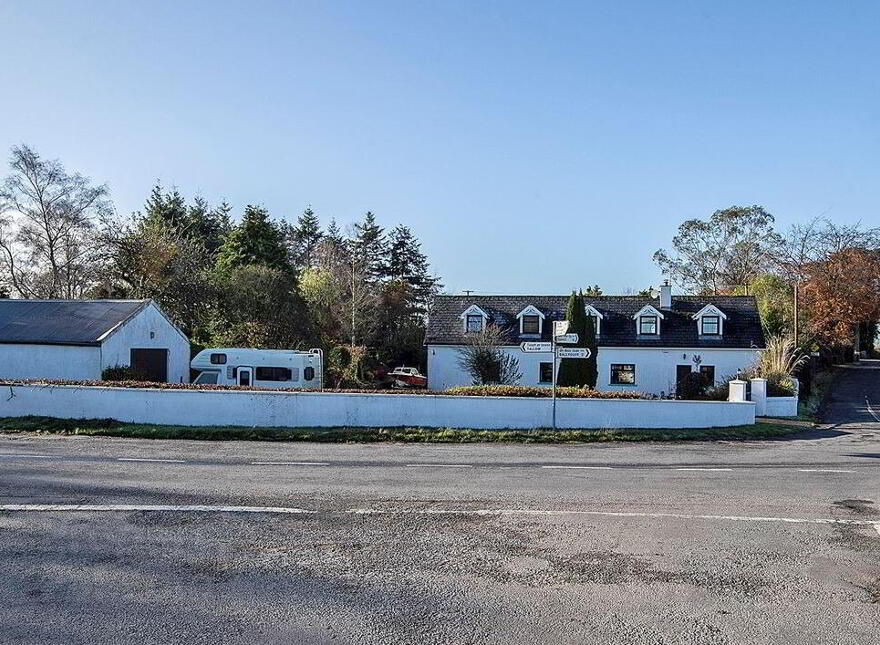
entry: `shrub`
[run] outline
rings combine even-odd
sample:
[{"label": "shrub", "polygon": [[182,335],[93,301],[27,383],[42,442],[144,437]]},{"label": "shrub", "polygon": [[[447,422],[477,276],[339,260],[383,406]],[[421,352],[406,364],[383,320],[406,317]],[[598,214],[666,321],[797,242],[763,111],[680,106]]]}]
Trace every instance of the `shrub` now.
[{"label": "shrub", "polygon": [[505,337],[505,332],[495,325],[489,325],[481,333],[468,334],[467,345],[459,350],[458,365],[471,376],[475,385],[495,384],[510,385],[514,384],[522,378],[518,360],[511,354],[507,353],[502,347]]},{"label": "shrub", "polygon": [[707,383],[704,377],[698,372],[690,372],[678,382],[676,389],[676,398],[683,400],[697,400],[706,398]]},{"label": "shrub", "polygon": [[790,397],[796,394],[794,383],[790,376],[779,374],[772,374],[767,377],[767,397]]},{"label": "shrub", "polygon": [[779,375],[790,377],[794,374],[795,370],[807,360],[807,356],[801,353],[792,340],[784,337],[777,336],[770,339],[765,350],[761,352],[757,367],[762,376],[769,379],[773,375]]},{"label": "shrub", "polygon": [[145,375],[140,371],[130,366],[115,365],[102,370],[101,377],[102,381],[121,381],[125,382],[132,381],[142,382],[147,380]]}]

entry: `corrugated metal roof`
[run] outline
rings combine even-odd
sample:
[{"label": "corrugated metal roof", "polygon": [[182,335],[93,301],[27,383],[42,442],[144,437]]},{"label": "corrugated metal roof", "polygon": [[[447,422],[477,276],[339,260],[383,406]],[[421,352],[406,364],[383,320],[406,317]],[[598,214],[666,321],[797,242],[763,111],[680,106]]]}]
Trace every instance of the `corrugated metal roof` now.
[{"label": "corrugated metal roof", "polygon": [[102,336],[130,318],[147,305],[150,300],[32,300],[0,299],[0,343],[78,345],[99,345]]}]

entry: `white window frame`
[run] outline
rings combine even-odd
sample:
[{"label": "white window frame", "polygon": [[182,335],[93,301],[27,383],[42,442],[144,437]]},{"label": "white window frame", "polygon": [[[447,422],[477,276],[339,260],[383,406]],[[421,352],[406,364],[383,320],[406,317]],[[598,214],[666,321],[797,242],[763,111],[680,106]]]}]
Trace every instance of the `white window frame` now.
[{"label": "white window frame", "polygon": [[592,316],[595,318],[596,326],[595,332],[598,337],[601,333],[601,327],[602,321],[605,317],[596,308],[591,305],[587,305],[585,308],[585,312],[587,316]]},{"label": "white window frame", "polygon": [[[661,333],[661,321],[665,318],[662,312],[651,305],[646,305],[636,313],[633,317],[636,327],[635,331],[637,336],[642,336],[659,337]],[[641,334],[641,318],[644,316],[655,316],[657,320],[656,323],[656,333],[652,334]]]},{"label": "white window frame", "polygon": [[482,323],[480,331],[484,331],[486,329],[487,323],[489,317],[487,313],[477,305],[472,305],[459,315],[462,322],[462,331],[464,334],[473,333],[468,331],[468,317],[479,315],[482,319]]},{"label": "white window frame", "polygon": [[[696,321],[697,327],[697,332],[700,337],[709,338],[722,337],[724,324],[727,317],[724,312],[714,305],[708,304],[691,317]],[[719,328],[717,334],[703,334],[703,329],[702,325],[704,316],[717,316],[719,320]]]},{"label": "white window frame", "polygon": [[524,316],[538,316],[538,330],[537,334],[530,333],[526,334],[530,336],[543,334],[543,323],[546,316],[541,311],[532,305],[529,305],[519,312],[516,317],[517,317],[519,324],[519,332],[521,335],[525,333],[523,330],[523,320]]}]

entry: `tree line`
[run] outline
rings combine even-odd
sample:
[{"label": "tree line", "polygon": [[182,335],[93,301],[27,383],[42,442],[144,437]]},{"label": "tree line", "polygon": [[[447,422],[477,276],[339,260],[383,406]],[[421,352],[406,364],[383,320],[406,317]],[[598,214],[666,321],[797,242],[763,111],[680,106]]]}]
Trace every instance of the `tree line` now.
[{"label": "tree line", "polygon": [[850,350],[873,352],[880,316],[880,228],[864,226],[860,223],[842,225],[821,217],[793,225],[783,232],[776,230],[774,217],[761,206],[735,206],[714,212],[708,219],[689,219],[680,225],[669,250],[659,249],[653,258],[665,275],[694,294],[750,294],[756,297],[767,335],[790,337],[797,346],[814,351],[819,350],[839,358]]},{"label": "tree line", "polygon": [[200,346],[239,346],[265,348],[322,348],[326,354],[328,377],[340,384],[355,384],[374,377],[385,366],[422,364],[425,322],[434,297],[443,288],[415,234],[402,224],[387,231],[369,211],[345,233],[333,218],[324,229],[310,206],[293,222],[273,218],[262,205],[246,205],[239,221],[233,221],[233,209],[226,201],[213,205],[199,196],[187,202],[177,189],[154,186],[142,209],[122,218],[115,213],[106,185],[95,185],[79,173],[68,173],[59,161],[45,159],[25,145],[13,147],[9,173],[0,190],[0,295],[24,298],[152,298]]}]

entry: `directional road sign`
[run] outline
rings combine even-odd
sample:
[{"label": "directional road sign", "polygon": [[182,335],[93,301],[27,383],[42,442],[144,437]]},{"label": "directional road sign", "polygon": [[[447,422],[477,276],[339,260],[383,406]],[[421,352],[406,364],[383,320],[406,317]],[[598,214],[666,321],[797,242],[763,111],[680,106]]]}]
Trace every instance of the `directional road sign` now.
[{"label": "directional road sign", "polygon": [[553,331],[556,336],[565,334],[568,332],[570,321],[564,320],[562,321],[553,321]]},{"label": "directional road sign", "polygon": [[556,351],[556,357],[560,359],[586,359],[591,356],[591,352],[589,348],[578,348],[558,347]]},{"label": "directional road sign", "polygon": [[548,353],[552,351],[552,344],[549,342],[522,342],[520,345],[520,349],[525,353],[541,353],[546,352]]},{"label": "directional road sign", "polygon": [[566,333],[566,334],[555,336],[555,342],[560,343],[570,344],[577,343],[579,338],[578,333]]}]

